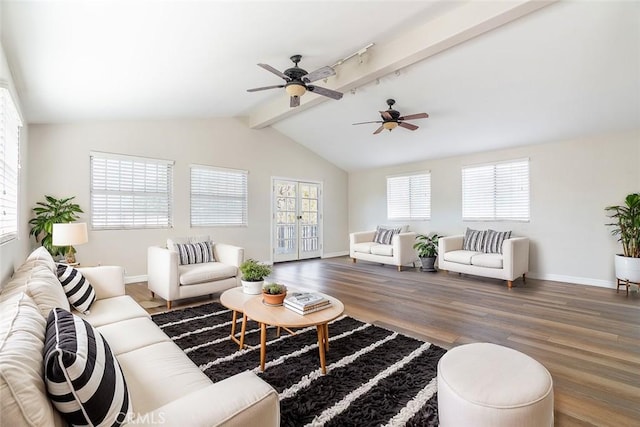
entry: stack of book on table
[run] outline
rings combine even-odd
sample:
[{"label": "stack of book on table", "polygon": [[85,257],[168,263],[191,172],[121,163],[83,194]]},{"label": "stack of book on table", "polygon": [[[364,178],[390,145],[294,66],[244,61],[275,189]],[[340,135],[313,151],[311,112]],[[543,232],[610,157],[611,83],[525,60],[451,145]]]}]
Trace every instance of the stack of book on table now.
[{"label": "stack of book on table", "polygon": [[304,315],[330,307],[330,301],[320,294],[308,292],[291,292],[293,293],[288,293],[284,301],[284,306],[289,309],[299,314]]}]

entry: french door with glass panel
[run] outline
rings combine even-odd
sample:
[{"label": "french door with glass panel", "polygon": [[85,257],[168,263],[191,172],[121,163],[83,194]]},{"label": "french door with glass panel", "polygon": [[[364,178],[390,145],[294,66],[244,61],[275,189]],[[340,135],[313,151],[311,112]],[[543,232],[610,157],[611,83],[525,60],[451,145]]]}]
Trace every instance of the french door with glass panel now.
[{"label": "french door with glass panel", "polygon": [[322,245],[321,212],[321,183],[273,179],[273,240],[274,244],[273,253],[273,262],[279,262],[320,257]]}]

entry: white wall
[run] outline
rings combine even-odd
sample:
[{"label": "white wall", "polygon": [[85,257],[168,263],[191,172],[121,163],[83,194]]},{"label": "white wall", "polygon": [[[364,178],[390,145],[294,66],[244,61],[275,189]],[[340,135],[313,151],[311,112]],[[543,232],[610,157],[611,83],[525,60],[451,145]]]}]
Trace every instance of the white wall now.
[{"label": "white wall", "polygon": [[[19,206],[19,231],[17,240],[10,241],[0,245],[0,284],[5,282],[11,275],[16,267],[20,265],[28,253],[30,247],[28,237],[28,216],[26,213],[28,210],[26,197],[21,193],[18,200]],[[9,68],[4,50],[0,43],[0,85],[9,89],[20,114],[22,115],[20,102],[16,92],[13,78]],[[25,119],[23,119],[24,125],[21,132],[20,153],[20,158],[25,159],[27,154],[28,144],[28,130]],[[21,191],[27,187],[27,170],[28,166],[23,162],[19,177],[19,187]],[[2,8],[0,4],[0,13]]]},{"label": "white wall", "polygon": [[[79,262],[86,265],[97,264],[115,264],[125,266],[127,277],[146,275],[146,250],[149,245],[164,245],[167,237],[210,234],[215,241],[230,243],[245,247],[245,256],[270,261],[271,190],[270,185],[272,176],[296,178],[323,182],[324,192],[324,254],[344,253],[348,250],[347,215],[347,173],[272,129],[252,130],[238,119],[224,118],[220,119],[106,122],[63,125],[31,125],[29,157],[30,182],[28,194],[29,206],[33,206],[47,194],[57,197],[74,196],[85,212],[81,219],[89,222],[90,196],[89,151],[100,151],[175,160],[174,177],[174,229],[111,231],[90,231],[89,243],[77,247]],[[189,211],[189,166],[193,163],[248,170],[249,208],[248,227],[190,228]]]},{"label": "white wall", "polygon": [[[462,234],[466,228],[512,230],[515,235],[527,236],[531,238],[530,277],[611,287],[614,281],[613,254],[620,252],[621,248],[605,225],[608,219],[603,208],[613,204],[621,204],[628,193],[640,191],[640,131],[607,135],[434,160],[425,161],[393,167],[356,172],[349,174],[349,232],[376,228],[377,224],[390,223],[386,219],[386,176],[411,171],[431,170],[432,188],[432,217],[430,221],[410,222],[410,230],[426,233],[433,232],[443,235]],[[466,165],[520,158],[530,158],[531,200],[531,220],[527,222],[475,222],[461,221],[461,167]]]}]

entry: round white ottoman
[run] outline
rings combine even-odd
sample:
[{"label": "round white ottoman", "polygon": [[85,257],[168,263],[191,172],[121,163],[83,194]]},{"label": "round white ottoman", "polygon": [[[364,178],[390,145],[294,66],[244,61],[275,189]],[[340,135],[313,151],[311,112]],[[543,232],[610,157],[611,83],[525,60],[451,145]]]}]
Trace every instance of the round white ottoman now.
[{"label": "round white ottoman", "polygon": [[510,348],[488,343],[475,343],[456,347],[444,354],[438,364],[437,380],[438,398],[438,412],[440,425],[444,427],[459,426],[490,427],[509,426],[532,427],[553,426],[553,385],[551,376],[545,367],[531,357]]}]

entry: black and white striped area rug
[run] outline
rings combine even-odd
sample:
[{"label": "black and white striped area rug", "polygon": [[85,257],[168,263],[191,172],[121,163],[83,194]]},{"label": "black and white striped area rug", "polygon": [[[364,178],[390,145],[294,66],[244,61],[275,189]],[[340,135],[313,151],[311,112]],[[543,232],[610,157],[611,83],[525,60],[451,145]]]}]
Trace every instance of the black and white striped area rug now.
[{"label": "black and white striped area rug", "polygon": [[172,338],[212,381],[216,382],[246,370],[252,370],[279,392],[282,426],[385,426],[437,426],[436,370],[438,361],[446,349],[344,316],[329,324],[330,348],[327,354],[327,375],[320,374],[316,327],[299,329],[294,336],[284,331],[277,338],[275,328],[268,328],[267,357],[265,372],[259,372],[259,330],[255,322],[248,322],[245,342],[251,347],[239,350],[238,345],[229,338],[232,313],[216,302],[200,306],[154,315],[153,320]]}]

